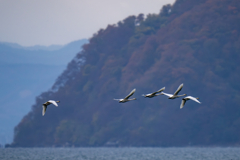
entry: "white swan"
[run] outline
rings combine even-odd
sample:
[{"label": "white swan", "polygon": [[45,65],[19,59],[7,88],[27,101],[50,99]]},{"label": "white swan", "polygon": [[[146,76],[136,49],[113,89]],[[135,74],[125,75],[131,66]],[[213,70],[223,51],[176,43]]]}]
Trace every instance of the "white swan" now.
[{"label": "white swan", "polygon": [[169,99],[174,99],[182,96],[186,96],[186,94],[180,95],[177,94],[181,91],[181,90],[183,87],[183,82],[178,88],[172,96],[172,94],[168,94],[163,92],[160,94],[163,94],[169,97]]},{"label": "white swan", "polygon": [[196,98],[191,96],[188,96],[184,98],[183,97],[180,107],[181,110],[183,108],[187,100],[192,100],[198,103],[202,103],[201,102],[197,100],[200,98]]},{"label": "white swan", "polygon": [[58,106],[57,102],[58,103],[61,101],[48,100],[50,101],[45,102],[42,107],[43,107],[42,114],[42,116],[44,116],[48,105],[52,104],[56,106],[57,108]]},{"label": "white swan", "polygon": [[166,89],[165,88],[164,86],[163,88],[162,88],[155,92],[144,95],[143,93],[142,97],[143,95],[146,99],[146,97],[150,98],[160,95],[162,95],[162,93],[158,94],[157,93],[161,92]]},{"label": "white swan", "polygon": [[135,93],[136,89],[134,89],[123,99],[113,99],[119,101],[119,103],[122,103],[127,102],[132,100],[136,100],[136,98],[131,99],[127,99],[131,97],[129,96],[131,96]]}]

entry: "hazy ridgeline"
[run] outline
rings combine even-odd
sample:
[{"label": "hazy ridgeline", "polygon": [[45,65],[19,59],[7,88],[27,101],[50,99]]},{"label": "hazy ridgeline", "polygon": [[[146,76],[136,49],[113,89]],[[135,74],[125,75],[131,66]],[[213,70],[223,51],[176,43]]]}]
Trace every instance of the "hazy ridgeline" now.
[{"label": "hazy ridgeline", "polygon": [[[159,14],[149,14],[144,18],[141,14],[137,16],[130,16],[115,25],[110,25],[105,29],[101,29],[90,39],[88,44],[84,45],[83,49],[68,65],[67,69],[58,78],[51,91],[43,93],[36,98],[36,102],[32,107],[32,111],[28,113],[16,127],[14,141],[10,146],[17,147],[78,146],[184,146],[240,145],[240,109],[239,105],[240,99],[239,93],[240,89],[239,81],[240,77],[240,4],[238,0],[177,0],[175,4],[163,6]],[[159,96],[151,99],[143,98],[141,94],[153,92],[165,86],[167,93],[173,93],[181,83],[185,83],[181,92],[192,96],[200,97],[201,105],[194,102],[187,102],[183,109],[179,110],[181,98],[170,100],[165,96]],[[49,107],[44,118],[41,114],[42,110],[41,104],[50,99],[60,100],[59,108]],[[134,88],[138,89],[134,95],[138,100],[122,104],[117,103],[113,98],[121,98],[129,93]]]},{"label": "hazy ridgeline", "polygon": [[23,116],[27,114],[31,110],[31,106],[35,103],[35,97],[44,92],[50,89],[59,75],[63,72],[67,65],[70,60],[81,50],[81,46],[87,42],[86,38],[81,40],[75,41],[63,46],[40,46],[24,47],[17,44],[0,42],[0,79],[1,83],[0,96],[0,101],[1,105],[0,110],[0,144],[3,145],[7,143],[11,143],[13,139],[13,131],[15,126],[19,123]]}]

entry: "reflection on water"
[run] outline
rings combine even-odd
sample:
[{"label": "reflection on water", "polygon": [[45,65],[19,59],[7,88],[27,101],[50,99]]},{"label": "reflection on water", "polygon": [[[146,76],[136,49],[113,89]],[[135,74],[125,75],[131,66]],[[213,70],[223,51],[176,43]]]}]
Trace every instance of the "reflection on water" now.
[{"label": "reflection on water", "polygon": [[219,148],[221,147],[213,148],[149,148],[136,148],[132,147],[128,148],[124,148],[8,148],[0,149],[0,160],[240,160],[240,148]]}]

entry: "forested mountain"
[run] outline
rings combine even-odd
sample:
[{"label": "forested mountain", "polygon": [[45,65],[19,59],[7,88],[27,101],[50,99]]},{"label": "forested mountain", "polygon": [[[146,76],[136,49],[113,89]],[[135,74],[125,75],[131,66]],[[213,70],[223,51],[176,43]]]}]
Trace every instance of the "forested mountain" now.
[{"label": "forested mountain", "polygon": [[[115,25],[110,25],[105,29],[101,29],[90,39],[88,44],[84,45],[83,50],[69,63],[66,71],[61,75],[53,86],[54,92],[45,92],[36,98],[36,104],[32,106],[32,111],[26,115],[15,129],[14,142],[10,145],[14,147],[51,146],[102,146],[112,144],[123,146],[176,146],[199,145],[240,145],[240,109],[239,105],[240,99],[239,93],[240,89],[239,81],[240,77],[240,4],[238,0],[178,0],[172,5],[167,5],[162,8],[159,14],[150,14],[145,17],[141,14],[137,16],[130,16]],[[142,94],[156,91],[165,86],[165,93],[173,93],[181,83],[185,83],[181,92],[196,97],[200,97],[201,104],[189,100],[182,110],[180,108],[181,98],[171,100],[163,95],[151,99],[141,97]],[[138,100],[120,104],[112,98],[123,98],[135,87],[137,92],[133,95]],[[45,115],[41,115],[42,109],[41,104],[50,99],[60,100],[59,107],[49,106]]]}]

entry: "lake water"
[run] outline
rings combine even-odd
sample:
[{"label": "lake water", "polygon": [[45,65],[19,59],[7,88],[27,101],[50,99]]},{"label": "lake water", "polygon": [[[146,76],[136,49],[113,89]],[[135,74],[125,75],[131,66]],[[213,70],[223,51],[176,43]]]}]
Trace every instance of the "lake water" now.
[{"label": "lake water", "polygon": [[192,147],[186,148],[136,148],[132,147],[128,148],[124,148],[4,148],[0,149],[0,160],[240,160],[240,148],[231,148],[233,147],[225,148],[191,148]]}]

